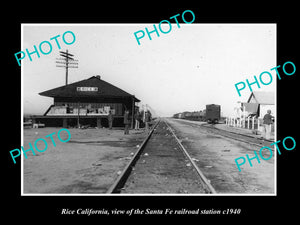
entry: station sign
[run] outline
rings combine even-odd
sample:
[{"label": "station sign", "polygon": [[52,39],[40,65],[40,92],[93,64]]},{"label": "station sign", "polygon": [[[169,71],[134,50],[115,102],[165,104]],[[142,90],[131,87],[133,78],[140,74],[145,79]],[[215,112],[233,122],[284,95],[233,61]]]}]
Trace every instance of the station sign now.
[{"label": "station sign", "polygon": [[77,91],[82,91],[97,92],[98,91],[98,87],[77,87]]}]

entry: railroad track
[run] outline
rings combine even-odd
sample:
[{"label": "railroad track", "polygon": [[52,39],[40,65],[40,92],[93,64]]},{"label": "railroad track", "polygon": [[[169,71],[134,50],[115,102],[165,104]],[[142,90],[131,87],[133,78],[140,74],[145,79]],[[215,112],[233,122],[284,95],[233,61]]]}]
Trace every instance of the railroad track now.
[{"label": "railroad track", "polygon": [[148,135],[140,146],[136,153],[134,154],[132,158],[121,173],[113,184],[108,190],[107,192],[108,194],[115,193],[120,193],[128,178],[131,172],[139,158],[146,144],[150,138],[157,125],[158,125],[160,121],[158,120],[150,131]]},{"label": "railroad track", "polygon": [[143,143],[114,183],[106,193],[165,193],[210,193],[215,194],[216,192],[208,180],[201,171],[190,156],[175,134],[173,130],[165,120],[158,120]]}]

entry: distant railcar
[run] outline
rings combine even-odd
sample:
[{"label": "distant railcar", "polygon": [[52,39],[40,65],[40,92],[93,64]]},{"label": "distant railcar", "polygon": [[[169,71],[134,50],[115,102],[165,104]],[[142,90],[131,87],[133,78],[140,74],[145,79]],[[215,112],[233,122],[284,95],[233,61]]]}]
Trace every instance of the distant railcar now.
[{"label": "distant railcar", "polygon": [[212,104],[208,104],[210,105],[206,105],[206,121],[209,123],[215,124],[219,122],[220,118],[221,111],[221,107],[220,105]]}]

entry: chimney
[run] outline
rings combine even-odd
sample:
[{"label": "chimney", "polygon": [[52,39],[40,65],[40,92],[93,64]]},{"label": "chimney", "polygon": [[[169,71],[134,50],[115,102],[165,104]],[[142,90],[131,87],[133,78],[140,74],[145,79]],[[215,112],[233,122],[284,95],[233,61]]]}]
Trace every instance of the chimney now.
[{"label": "chimney", "polygon": [[96,75],[96,78],[101,79],[101,76],[100,75]]}]

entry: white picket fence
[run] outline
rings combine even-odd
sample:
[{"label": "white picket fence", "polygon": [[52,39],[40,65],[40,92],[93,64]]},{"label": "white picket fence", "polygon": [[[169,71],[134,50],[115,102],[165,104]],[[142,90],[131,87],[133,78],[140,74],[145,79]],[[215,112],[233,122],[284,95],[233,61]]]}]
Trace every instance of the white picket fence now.
[{"label": "white picket fence", "polygon": [[246,118],[232,117],[228,117],[224,120],[226,121],[226,125],[229,126],[235,127],[244,128],[255,130],[259,130],[260,128],[261,123],[261,119],[256,117],[251,117],[253,118],[248,117]]}]

